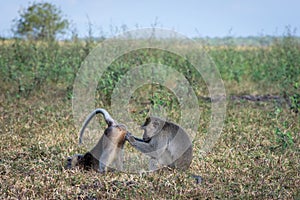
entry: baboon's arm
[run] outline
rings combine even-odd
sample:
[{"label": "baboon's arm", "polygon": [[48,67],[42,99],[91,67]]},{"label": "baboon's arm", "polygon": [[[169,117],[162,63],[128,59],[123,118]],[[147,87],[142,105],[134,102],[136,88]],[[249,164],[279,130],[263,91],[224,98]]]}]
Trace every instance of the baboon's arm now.
[{"label": "baboon's arm", "polygon": [[135,137],[130,134],[127,134],[126,136],[126,140],[136,149],[141,152],[149,156],[154,158],[158,158],[163,150],[164,149],[157,149],[157,146],[152,144],[150,140],[150,142],[146,142],[143,140]]},{"label": "baboon's arm", "polygon": [[155,147],[146,142],[141,139],[137,138],[132,135],[128,135],[127,133],[126,138],[126,140],[134,147],[138,150],[142,152],[143,153],[149,153],[155,150]]}]

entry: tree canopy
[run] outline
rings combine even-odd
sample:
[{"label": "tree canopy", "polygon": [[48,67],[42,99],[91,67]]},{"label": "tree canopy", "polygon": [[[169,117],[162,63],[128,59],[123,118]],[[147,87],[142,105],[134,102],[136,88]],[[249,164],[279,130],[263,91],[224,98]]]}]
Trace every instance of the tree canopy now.
[{"label": "tree canopy", "polygon": [[44,2],[37,2],[39,3],[33,2],[28,8],[19,10],[19,17],[14,20],[15,24],[15,29],[14,31],[17,36],[25,37],[29,39],[40,40],[54,40],[58,34],[64,34],[69,26],[69,21],[63,17],[62,12],[59,8],[54,5],[50,3]]}]

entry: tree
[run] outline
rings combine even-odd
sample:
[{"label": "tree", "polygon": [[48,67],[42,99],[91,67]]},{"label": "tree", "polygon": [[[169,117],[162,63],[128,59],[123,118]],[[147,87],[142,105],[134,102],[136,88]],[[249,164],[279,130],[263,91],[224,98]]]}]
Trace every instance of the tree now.
[{"label": "tree", "polygon": [[64,34],[67,29],[69,25],[69,21],[63,18],[61,10],[54,5],[49,3],[43,2],[36,3],[35,2],[26,9],[19,10],[19,18],[14,20],[15,24],[15,28],[14,32],[19,36],[26,37],[29,39],[42,40],[54,40],[58,34]]}]

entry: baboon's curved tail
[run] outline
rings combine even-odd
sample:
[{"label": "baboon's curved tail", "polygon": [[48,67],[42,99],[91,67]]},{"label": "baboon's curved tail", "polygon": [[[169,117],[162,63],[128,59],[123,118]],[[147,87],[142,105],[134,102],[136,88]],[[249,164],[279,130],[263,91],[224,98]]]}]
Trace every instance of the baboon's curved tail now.
[{"label": "baboon's curved tail", "polygon": [[108,126],[112,126],[117,124],[116,122],[105,109],[101,108],[98,108],[96,109],[88,115],[88,116],[84,122],[80,131],[79,145],[80,144],[82,143],[82,137],[84,133],[84,131],[87,126],[92,118],[97,114],[101,113],[103,116]]}]

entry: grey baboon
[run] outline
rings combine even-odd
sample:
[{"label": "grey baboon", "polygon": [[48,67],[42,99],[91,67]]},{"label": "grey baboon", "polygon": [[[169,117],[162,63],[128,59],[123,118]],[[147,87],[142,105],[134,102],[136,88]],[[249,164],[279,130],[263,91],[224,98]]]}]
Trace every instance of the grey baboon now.
[{"label": "grey baboon", "polygon": [[139,139],[135,137],[128,132],[126,135],[126,139],[134,148],[143,153],[151,157],[149,165],[149,169],[154,170],[164,166],[166,166],[183,170],[187,169],[190,165],[192,161],[192,144],[190,139],[186,132],[179,126],[171,122],[162,119],[157,117],[148,117],[144,123],[141,128],[144,130],[143,139]]},{"label": "grey baboon", "polygon": [[80,133],[79,143],[82,143],[82,138],[85,129],[90,121],[96,114],[100,113],[103,115],[108,126],[105,130],[103,135],[93,149],[83,155],[81,154],[76,154],[73,156],[68,158],[66,168],[69,169],[73,167],[77,166],[81,167],[85,169],[94,169],[101,172],[108,171],[115,169],[121,170],[123,162],[123,148],[127,131],[127,128],[123,125],[118,124],[109,114],[105,109],[97,109],[91,112],[83,124]]}]

